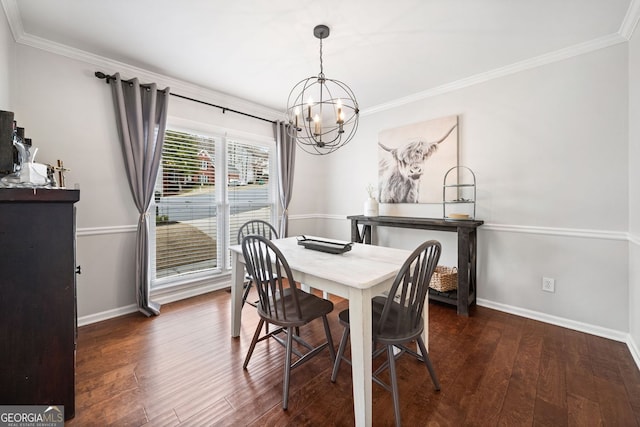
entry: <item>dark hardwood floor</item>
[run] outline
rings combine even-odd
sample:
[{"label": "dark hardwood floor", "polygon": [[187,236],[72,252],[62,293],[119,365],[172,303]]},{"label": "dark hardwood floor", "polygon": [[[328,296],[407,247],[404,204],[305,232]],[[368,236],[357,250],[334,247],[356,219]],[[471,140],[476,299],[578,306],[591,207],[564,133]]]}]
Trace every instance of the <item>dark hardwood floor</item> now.
[{"label": "dark hardwood floor", "polygon": [[[273,341],[259,344],[246,372],[241,367],[257,321],[255,309],[247,304],[244,309],[242,331],[240,339],[230,338],[230,294],[224,290],[208,294],[163,306],[160,317],[149,318],[136,314],[82,327],[78,333],[76,385],[76,416],[66,424],[72,426],[237,426],[349,426],[354,424],[349,365],[343,364],[336,384],[330,383],[331,363],[327,352],[292,372],[291,393],[288,411],[281,410],[283,348]],[[454,308],[431,303],[430,308],[430,354],[442,386],[440,393],[434,391],[426,368],[410,357],[400,358],[398,366],[403,424],[407,426],[633,426],[640,425],[640,374],[625,344],[480,307],[473,308],[470,317],[458,317]],[[391,394],[374,383],[373,388],[373,419],[376,426],[392,425],[394,421]],[[342,332],[336,314],[348,304],[335,298],[336,310],[329,316],[336,348]],[[321,320],[301,330],[302,335],[314,342],[321,342],[323,333]]]}]

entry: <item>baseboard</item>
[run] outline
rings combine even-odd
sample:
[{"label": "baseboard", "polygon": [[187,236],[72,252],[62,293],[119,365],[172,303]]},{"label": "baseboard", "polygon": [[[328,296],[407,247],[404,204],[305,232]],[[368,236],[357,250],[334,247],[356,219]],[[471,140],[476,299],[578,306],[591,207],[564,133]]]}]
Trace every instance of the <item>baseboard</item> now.
[{"label": "baseboard", "polygon": [[606,328],[555,316],[544,313],[482,299],[478,298],[477,301],[478,305],[504,312],[539,321],[598,336],[621,342],[627,342],[629,333]]},{"label": "baseboard", "polygon": [[85,316],[78,317],[77,322],[78,326],[83,326],[114,318],[117,317],[133,313],[139,310],[135,304],[125,306]]},{"label": "baseboard", "polygon": [[563,327],[585,333],[625,343],[627,346],[639,370],[640,370],[640,353],[636,344],[630,334],[625,332],[609,329],[550,315],[543,313],[482,299],[477,299],[477,304],[481,306],[527,318]]},{"label": "baseboard", "polygon": [[[159,289],[151,292],[151,300],[162,305],[200,295],[229,287],[229,275],[224,275],[216,280],[204,280],[193,283]],[[136,304],[130,305],[89,315],[78,317],[78,326],[83,326],[136,312],[138,309]]]},{"label": "baseboard", "polygon": [[626,342],[628,348],[638,368],[639,370],[640,368],[640,353],[636,344],[630,334],[628,334],[628,338]]},{"label": "baseboard", "polygon": [[213,282],[211,279],[181,286],[162,289],[152,292],[151,296],[153,301],[161,304],[165,304],[193,297],[214,291],[226,288],[230,286],[230,280],[228,275],[226,275]]}]

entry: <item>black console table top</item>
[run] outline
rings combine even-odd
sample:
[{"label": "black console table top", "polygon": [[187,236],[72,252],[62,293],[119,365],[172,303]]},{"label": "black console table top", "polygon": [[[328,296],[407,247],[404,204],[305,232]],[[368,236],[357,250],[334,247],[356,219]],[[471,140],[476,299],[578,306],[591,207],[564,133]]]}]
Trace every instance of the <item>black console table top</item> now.
[{"label": "black console table top", "polygon": [[69,202],[73,203],[79,201],[80,190],[75,189],[69,190],[65,189],[33,188],[4,188],[0,187],[0,203],[27,202],[41,203],[54,202]]},{"label": "black console table top", "polygon": [[[351,221],[351,241],[359,243],[371,244],[374,225],[379,226],[456,232],[458,237],[458,286],[457,290],[445,293],[430,289],[429,299],[456,305],[458,314],[468,316],[470,305],[475,304],[476,300],[477,228],[485,222],[481,220],[461,220],[433,218],[387,216],[380,216],[372,217],[361,215],[354,215],[346,217]],[[359,226],[362,226],[362,232],[360,232]]]},{"label": "black console table top", "polygon": [[382,226],[386,226],[406,228],[424,229],[450,231],[459,228],[470,228],[474,229],[485,223],[481,220],[451,219],[434,218],[412,217],[388,216],[380,216],[372,217],[361,215],[354,215],[346,217],[361,224],[368,224]]}]

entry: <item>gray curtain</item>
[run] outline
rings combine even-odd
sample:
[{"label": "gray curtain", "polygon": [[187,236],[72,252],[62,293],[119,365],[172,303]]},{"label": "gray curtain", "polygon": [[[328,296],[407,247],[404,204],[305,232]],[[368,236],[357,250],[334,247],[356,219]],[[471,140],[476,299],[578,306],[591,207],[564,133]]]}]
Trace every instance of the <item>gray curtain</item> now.
[{"label": "gray curtain", "polygon": [[150,273],[149,224],[156,217],[148,215],[148,209],[153,196],[156,178],[161,157],[166,125],[169,94],[169,87],[162,91],[158,91],[155,83],[141,86],[137,79],[122,81],[117,72],[110,82],[113,94],[117,122],[123,156],[131,192],[139,214],[136,244],[136,299],[139,311],[148,316],[160,314],[160,305],[151,301],[149,296],[151,277]]},{"label": "gray curtain", "polygon": [[292,196],[296,143],[295,138],[289,135],[288,129],[289,125],[281,121],[277,121],[273,126],[276,143],[277,165],[279,174],[278,179],[280,199],[282,210],[282,214],[280,222],[279,233],[280,238],[287,237],[288,233],[288,207]]}]

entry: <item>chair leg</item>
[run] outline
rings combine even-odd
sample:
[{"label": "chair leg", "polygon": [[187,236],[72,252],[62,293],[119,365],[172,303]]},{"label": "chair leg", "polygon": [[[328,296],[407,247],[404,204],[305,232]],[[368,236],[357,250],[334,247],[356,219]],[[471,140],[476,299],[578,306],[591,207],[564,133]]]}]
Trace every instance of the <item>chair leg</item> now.
[{"label": "chair leg", "polygon": [[287,410],[288,406],[289,388],[289,384],[291,368],[292,348],[292,344],[293,336],[291,328],[287,328],[286,332],[287,334],[286,352],[285,361],[284,371],[283,390],[283,402],[282,404],[283,410]]},{"label": "chair leg", "polygon": [[332,363],[335,363],[336,357],[335,349],[333,345],[333,342],[327,316],[325,315],[326,316],[322,316],[325,332],[329,349],[329,351]]},{"label": "chair leg", "polygon": [[417,340],[423,358],[426,366],[429,372],[434,385],[436,391],[439,391],[441,387],[436,373],[431,362],[422,337],[418,337]]},{"label": "chair leg", "polygon": [[395,417],[397,427],[401,427],[401,420],[399,404],[399,394],[398,389],[396,369],[395,362],[395,356],[393,348],[393,345],[387,345],[387,351],[392,391]]},{"label": "chair leg", "polygon": [[242,302],[241,307],[243,307],[246,302],[248,295],[252,286],[252,283],[253,282],[249,281],[245,283],[245,287],[242,299]]},{"label": "chair leg", "polygon": [[243,369],[246,369],[257,342],[258,342],[259,337],[260,333],[263,323],[265,323],[264,319],[261,318],[255,332],[251,343],[246,357],[243,365]]},{"label": "chair leg", "polygon": [[337,355],[336,355],[333,369],[331,377],[331,382],[335,382],[337,377],[338,372],[345,350],[346,346],[350,333],[350,328],[347,324],[343,333],[339,346]]}]

